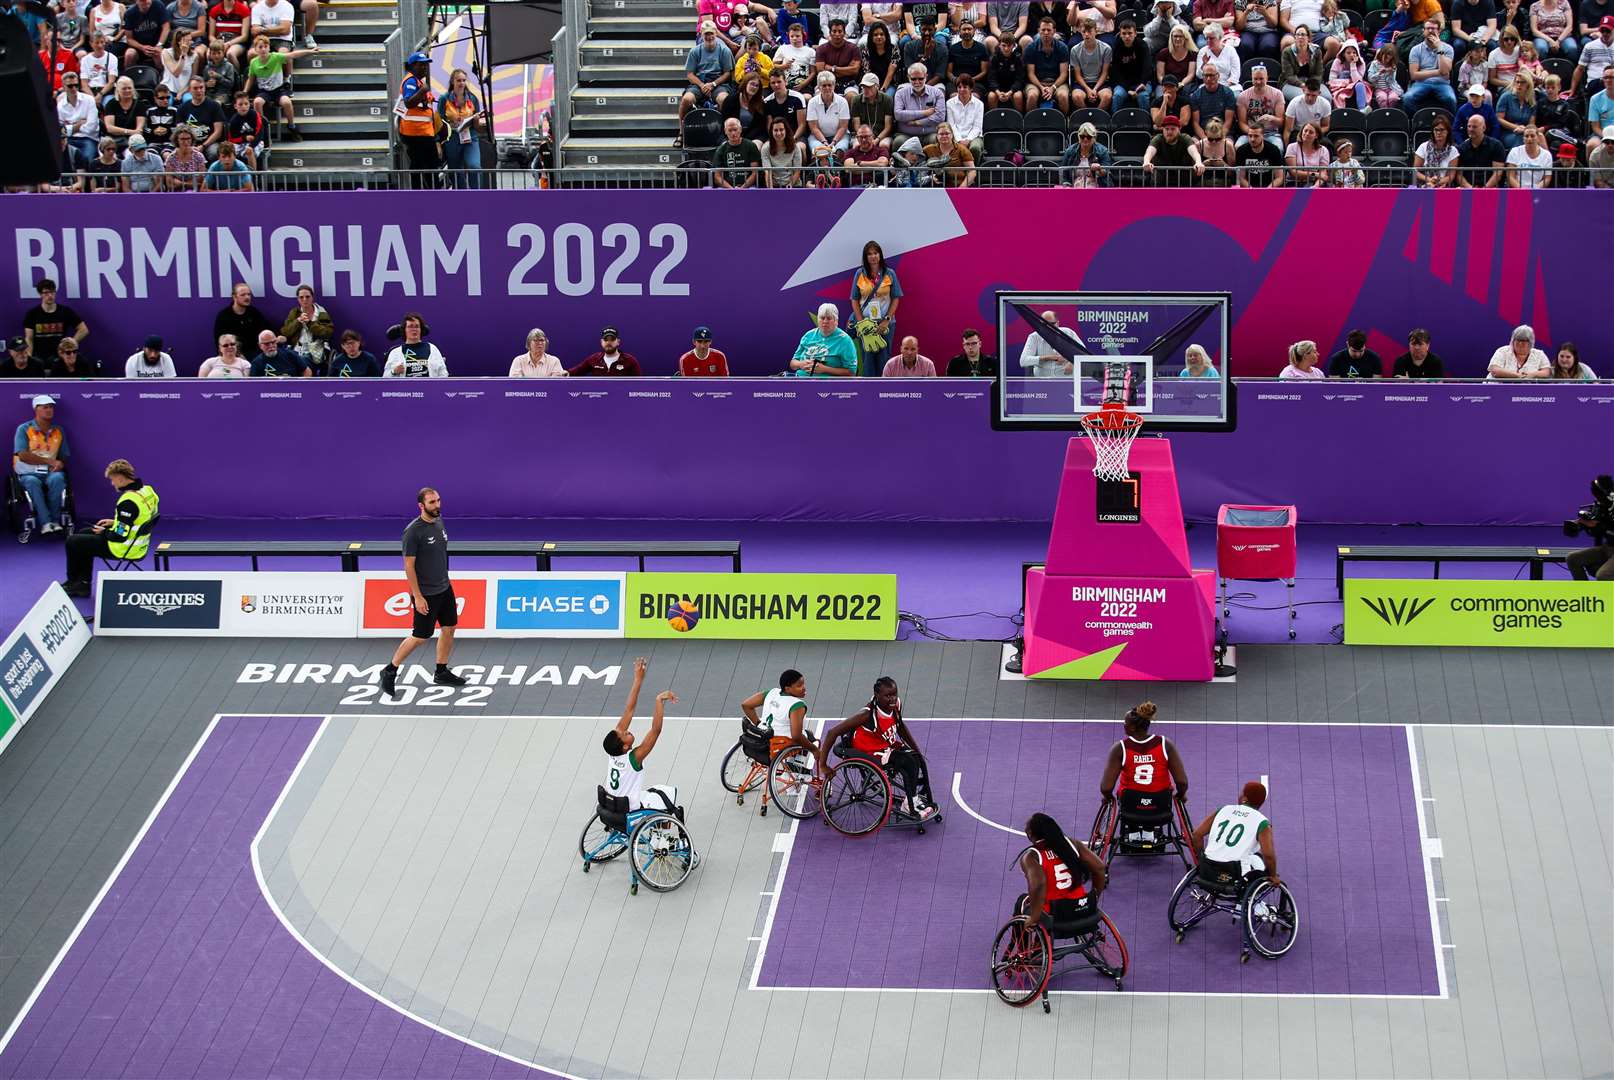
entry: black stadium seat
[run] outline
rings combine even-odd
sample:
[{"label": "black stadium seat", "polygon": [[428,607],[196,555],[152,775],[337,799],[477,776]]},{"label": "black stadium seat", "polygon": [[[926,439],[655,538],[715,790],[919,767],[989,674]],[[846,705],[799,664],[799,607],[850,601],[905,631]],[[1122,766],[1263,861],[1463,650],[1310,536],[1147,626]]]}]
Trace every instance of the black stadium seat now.
[{"label": "black stadium seat", "polygon": [[1399,108],[1375,109],[1367,115],[1368,141],[1369,154],[1376,158],[1392,158],[1405,162],[1410,151],[1411,128],[1407,114]]},{"label": "black stadium seat", "polygon": [[1015,187],[1018,181],[1018,171],[1013,164],[1001,159],[988,159],[977,166],[977,185],[984,187]]},{"label": "black stadium seat", "polygon": [[1571,85],[1575,67],[1574,63],[1563,57],[1551,57],[1541,60],[1543,70],[1548,74],[1555,74],[1559,76],[1563,90],[1567,91]]},{"label": "black stadium seat", "polygon": [[1099,132],[1104,132],[1110,130],[1113,122],[1111,114],[1105,110],[1097,108],[1085,108],[1072,111],[1068,123],[1068,129],[1073,135],[1083,123],[1092,123]]},{"label": "black stadium seat", "polygon": [[1388,21],[1393,12],[1387,8],[1381,8],[1367,12],[1363,19],[1362,26],[1364,38],[1369,44],[1366,48],[1371,48],[1371,43],[1379,32]]},{"label": "black stadium seat", "polygon": [[1342,130],[1348,130],[1366,132],[1367,128],[1366,115],[1360,110],[1353,108],[1336,108],[1329,115],[1330,132],[1336,132]]},{"label": "black stadium seat", "polygon": [[136,90],[152,90],[159,84],[161,77],[157,68],[146,65],[133,65],[123,70],[122,75],[131,79]]},{"label": "black stadium seat", "polygon": [[1336,149],[1340,142],[1348,141],[1352,143],[1357,160],[1361,161],[1366,153],[1367,143],[1367,134],[1360,130],[1332,128],[1328,139]]},{"label": "black stadium seat", "polygon": [[716,148],[723,140],[722,131],[723,118],[717,110],[709,108],[697,108],[691,110],[685,117],[682,131],[684,147],[688,149]]},{"label": "black stadium seat", "polygon": [[1111,138],[1111,153],[1118,160],[1124,159],[1135,161],[1141,160],[1153,137],[1150,132],[1130,129],[1112,131]]},{"label": "black stadium seat", "polygon": [[[1437,118],[1444,117],[1449,125],[1453,123],[1454,118],[1452,113],[1444,108],[1434,107],[1421,108],[1412,116],[1409,129],[1415,133],[1422,133],[1431,131]],[[1454,134],[1454,142],[1457,140]]]},{"label": "black stadium seat", "polygon": [[1023,113],[1013,109],[998,108],[989,110],[984,114],[983,125],[983,132],[1005,131],[1022,132],[1025,126]]},{"label": "black stadium seat", "polygon": [[1064,114],[1055,108],[1039,108],[1025,114],[1024,126],[1026,132],[1055,130],[1063,133],[1066,129],[1066,120]]},{"label": "black stadium seat", "polygon": [[994,130],[989,129],[982,132],[984,155],[989,158],[1005,158],[1022,148],[1022,136],[1018,130]]},{"label": "black stadium seat", "polygon": [[1279,86],[1281,69],[1278,62],[1266,57],[1256,57],[1246,62],[1242,73],[1243,81],[1246,86],[1252,83],[1251,72],[1259,66],[1267,71],[1269,83],[1274,86]]},{"label": "black stadium seat", "polygon": [[1114,112],[1111,118],[1113,129],[1117,131],[1130,130],[1153,131],[1153,120],[1149,110],[1134,108],[1124,108]]},{"label": "black stadium seat", "polygon": [[1067,144],[1067,136],[1063,130],[1030,130],[1025,133],[1024,151],[1028,157],[1041,158],[1057,158],[1063,154]]}]

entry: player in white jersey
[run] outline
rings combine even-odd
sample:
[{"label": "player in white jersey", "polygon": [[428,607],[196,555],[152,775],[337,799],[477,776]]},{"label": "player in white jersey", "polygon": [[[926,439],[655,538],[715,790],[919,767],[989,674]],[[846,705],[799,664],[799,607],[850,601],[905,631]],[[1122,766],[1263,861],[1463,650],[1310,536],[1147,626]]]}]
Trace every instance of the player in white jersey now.
[{"label": "player in white jersey", "polygon": [[804,745],[812,752],[821,772],[823,768],[822,755],[817,744],[806,731],[807,704],[805,700],[806,686],[804,675],[794,669],[788,669],[780,674],[778,687],[756,693],[741,703],[741,709],[748,722],[760,733],[770,738],[770,756],[775,756],[789,745]]},{"label": "player in white jersey", "polygon": [[617,725],[603,737],[603,746],[609,758],[607,777],[604,786],[610,795],[628,798],[629,811],[642,809],[667,810],[682,819],[683,813],[677,802],[677,788],[670,785],[644,786],[643,765],[659,739],[664,719],[664,705],[678,702],[673,690],[664,690],[657,695],[650,731],[642,741],[637,741],[631,728],[639,694],[649,663],[642,657],[635,661],[634,676],[626,707]]},{"label": "player in white jersey", "polygon": [[1274,886],[1281,884],[1276,868],[1276,859],[1271,823],[1259,810],[1267,796],[1265,785],[1252,780],[1244,785],[1238,802],[1221,808],[1206,818],[1193,833],[1193,842],[1203,861],[1239,864],[1246,879],[1264,874]]}]

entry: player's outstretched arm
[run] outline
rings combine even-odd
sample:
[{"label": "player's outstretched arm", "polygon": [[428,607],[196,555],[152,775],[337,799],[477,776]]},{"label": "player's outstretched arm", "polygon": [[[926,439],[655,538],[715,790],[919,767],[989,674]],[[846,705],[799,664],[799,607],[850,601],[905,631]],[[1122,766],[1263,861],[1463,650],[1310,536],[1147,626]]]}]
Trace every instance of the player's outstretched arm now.
[{"label": "player's outstretched arm", "polygon": [[624,734],[630,727],[637,708],[638,697],[648,668],[648,662],[646,658],[640,657],[634,661],[634,675],[625,708],[615,730]]},{"label": "player's outstretched arm", "polygon": [[827,748],[834,745],[837,741],[861,724],[865,723],[869,716],[869,710],[865,708],[838,723],[823,736],[820,745],[819,761],[821,769],[827,770],[828,766],[827,755]]},{"label": "player's outstretched arm", "polygon": [[766,697],[766,691],[759,691],[740,703],[740,707],[745,718],[754,726],[761,726],[761,721],[757,711],[763,703]]},{"label": "player's outstretched arm", "polygon": [[663,727],[665,704],[678,702],[678,698],[672,690],[664,690],[658,694],[655,700],[651,727],[644,740],[635,747],[636,760],[642,765],[658,741]]},{"label": "player's outstretched arm", "polygon": [[1106,802],[1114,798],[1113,792],[1120,773],[1122,762],[1122,750],[1120,742],[1116,742],[1111,748],[1099,786],[1101,795]]}]

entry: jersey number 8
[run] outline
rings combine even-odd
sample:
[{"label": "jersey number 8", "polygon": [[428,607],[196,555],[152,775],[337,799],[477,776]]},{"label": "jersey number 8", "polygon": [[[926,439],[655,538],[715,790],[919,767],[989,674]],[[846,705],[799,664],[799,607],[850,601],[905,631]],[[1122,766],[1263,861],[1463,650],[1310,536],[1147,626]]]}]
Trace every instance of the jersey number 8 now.
[{"label": "jersey number 8", "polygon": [[1151,763],[1141,763],[1134,766],[1134,782],[1139,785],[1146,786],[1152,784],[1155,766]]}]

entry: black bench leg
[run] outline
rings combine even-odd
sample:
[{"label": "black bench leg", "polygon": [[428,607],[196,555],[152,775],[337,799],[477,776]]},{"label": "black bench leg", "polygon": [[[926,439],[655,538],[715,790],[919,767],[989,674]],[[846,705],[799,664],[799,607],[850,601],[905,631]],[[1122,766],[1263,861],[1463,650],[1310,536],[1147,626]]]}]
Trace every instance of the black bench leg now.
[{"label": "black bench leg", "polygon": [[1530,580],[1543,580],[1544,574],[1544,560],[1538,559],[1534,559],[1530,561]]},{"label": "black bench leg", "polygon": [[1336,588],[1338,597],[1343,600],[1344,569],[1345,563],[1344,557],[1336,556]]},{"label": "black bench leg", "polygon": [[1438,580],[1440,577],[1440,560],[1436,559],[1433,563],[1433,577]]}]

